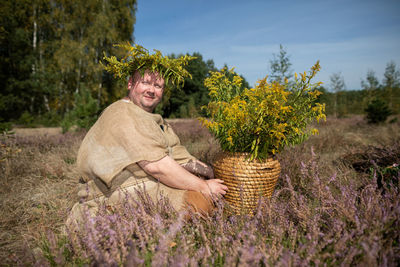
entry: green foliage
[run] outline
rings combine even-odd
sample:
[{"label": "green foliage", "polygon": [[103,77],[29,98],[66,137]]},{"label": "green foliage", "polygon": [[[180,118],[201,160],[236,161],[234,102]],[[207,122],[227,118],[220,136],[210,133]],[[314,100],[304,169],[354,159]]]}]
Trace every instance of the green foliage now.
[{"label": "green foliage", "polygon": [[[115,55],[118,59],[124,56],[120,48],[113,47],[114,43],[133,42],[133,29],[135,22],[136,0],[113,1],[109,0],[43,1],[4,1],[0,7],[0,89],[0,121],[17,123],[23,112],[29,112],[34,118],[34,123],[46,125],[55,125],[74,105],[74,93],[80,90],[82,85],[86,86],[96,100],[100,110],[125,94],[126,82],[115,79],[103,69],[100,63],[105,52],[106,56]],[[329,92],[321,97],[321,101],[326,104],[328,114],[334,114],[333,99],[337,97],[337,114],[355,113],[362,114],[368,103],[375,97],[384,99],[394,113],[399,113],[400,106],[399,72],[394,62],[389,62],[386,68],[382,85],[368,73],[364,91],[344,91],[337,95]],[[194,79],[186,79],[182,91],[175,91],[157,111],[168,117],[180,117],[180,106],[185,105],[189,117],[196,113],[204,116],[199,107],[208,103],[209,99],[208,93],[203,83],[209,72],[215,70],[213,60],[204,61],[199,53],[194,53],[195,60],[191,60],[186,68]],[[285,49],[280,45],[280,51],[271,62],[272,78],[276,80],[292,79],[290,67],[291,63]],[[193,107],[188,106],[190,97],[194,99],[195,113]],[[250,87],[243,81],[244,88]]]},{"label": "green foliage", "polygon": [[229,79],[227,69],[224,68],[220,71],[213,72],[210,77],[205,80],[205,84],[208,89],[211,100],[204,108],[211,119],[201,118],[202,122],[219,141],[222,149],[231,152],[244,152],[249,153],[251,159],[264,159],[283,150],[285,146],[298,144],[306,140],[310,134],[317,134],[317,129],[307,129],[308,125],[315,120],[325,119],[324,106],[315,102],[320,94],[316,88],[320,83],[311,84],[311,80],[320,69],[318,61],[312,68],[309,74],[303,72],[299,79],[296,73],[294,84],[290,87],[287,79],[283,85],[277,82],[267,83],[267,77],[259,81],[255,88],[247,89],[242,89],[242,78],[236,75]]},{"label": "green foliage", "polygon": [[288,55],[287,56],[287,51],[284,49],[282,45],[280,45],[280,50],[278,55],[273,54],[273,58],[270,62],[271,74],[271,79],[272,81],[276,81],[279,83],[283,83],[286,79],[290,80],[291,79],[293,75],[292,76],[291,66],[292,64]]},{"label": "green foliage", "polygon": [[5,133],[6,133],[12,130],[12,123],[10,122],[4,122],[0,120],[0,134]]},{"label": "green foliage", "polygon": [[[396,67],[395,63],[391,61],[387,65],[385,70],[384,77],[381,85],[379,82],[374,71],[370,70],[368,71],[365,79],[361,83],[363,90],[342,90],[329,92],[324,88],[325,92],[319,99],[320,102],[326,104],[326,113],[340,117],[350,114],[365,114],[365,110],[373,99],[380,99],[386,102],[393,114],[398,114],[400,111],[400,72]],[[334,89],[333,85],[330,89]]]},{"label": "green foliage", "polygon": [[193,97],[189,97],[188,106],[187,104],[188,108],[188,115],[190,118],[194,118],[199,116],[199,115],[196,108],[195,103],[195,101]]},{"label": "green foliage", "polygon": [[47,127],[52,127],[59,126],[62,120],[62,117],[56,111],[52,110],[51,111],[46,113],[42,115],[37,117],[36,120],[37,124]]},{"label": "green foliage", "polygon": [[[183,87],[179,90],[173,90],[167,100],[164,96],[166,101],[162,103],[162,113],[164,117],[182,117],[181,107],[184,106],[184,109],[190,113],[188,114],[185,113],[185,117],[193,115],[190,114],[200,113],[200,106],[207,104],[209,100],[207,88],[204,85],[204,79],[209,76],[209,71],[215,71],[214,62],[210,60],[205,61],[200,53],[195,52],[191,56],[195,58],[187,63],[186,69],[190,73],[192,78],[186,78]],[[170,57],[175,58],[182,56],[171,54]]]},{"label": "green foliage", "polygon": [[384,87],[387,88],[396,88],[400,87],[400,71],[396,69],[396,65],[394,61],[390,61],[387,65],[385,69],[383,84]]},{"label": "green foliage", "polygon": [[366,114],[366,118],[368,122],[369,123],[373,123],[373,124],[386,122],[386,120],[392,113],[388,107],[385,101],[384,101],[380,99],[374,99],[367,107],[365,110]]},{"label": "green foliage", "polygon": [[79,128],[85,129],[89,129],[96,121],[98,117],[98,107],[95,99],[91,95],[89,91],[83,87],[80,92],[74,95],[75,99],[75,103],[74,107],[71,111],[66,114],[62,122],[62,128],[63,132],[68,131],[71,127],[76,125]]},{"label": "green foliage", "polygon": [[387,65],[384,73],[383,86],[385,92],[384,96],[388,104],[390,109],[395,110],[399,110],[400,108],[400,72],[396,67],[396,63],[395,65],[394,61],[390,61]]},{"label": "green foliage", "polygon": [[99,63],[102,57],[103,50],[109,54],[118,52],[112,45],[119,42],[132,41],[135,20],[136,0],[113,1],[109,0],[43,1],[23,1],[4,1],[0,7],[0,86],[2,90],[0,94],[0,115],[3,119],[12,120],[18,120],[24,112],[28,112],[34,117],[48,113],[57,113],[60,117],[73,107],[73,95],[84,84],[96,98],[99,107],[103,107],[111,103],[119,96],[120,86],[111,76],[106,74]]},{"label": "green foliage", "polygon": [[345,88],[344,78],[343,77],[340,72],[339,73],[335,73],[330,76],[331,90],[335,93],[334,104],[333,102],[334,116],[337,117],[341,117],[343,114],[343,108],[340,108],[339,110],[338,103],[338,99],[341,95],[341,93]]},{"label": "green foliage", "polygon": [[361,85],[364,90],[371,91],[378,89],[380,86],[379,82],[374,71],[372,70],[368,70],[366,80],[362,80],[361,83]]},{"label": "green foliage", "polygon": [[33,127],[34,125],[34,118],[30,112],[26,111],[24,111],[20,117],[18,121],[18,124],[25,125],[23,126],[29,127]]},{"label": "green foliage", "polygon": [[167,86],[166,89],[172,89],[168,86],[173,85],[179,87],[183,85],[186,77],[191,77],[190,73],[184,68],[188,63],[189,61],[195,58],[187,55],[183,56],[176,59],[163,56],[161,52],[157,50],[154,50],[155,54],[149,54],[149,51],[143,47],[137,44],[133,45],[133,46],[128,43],[114,45],[125,50],[126,54],[120,61],[114,56],[108,57],[104,55],[104,59],[107,63],[103,68],[117,77],[123,79],[134,74],[136,71],[140,71],[143,77],[145,71],[149,70],[153,72],[157,72],[164,79]]},{"label": "green foliage", "polygon": [[338,73],[333,73],[330,77],[330,83],[332,91],[337,93],[338,92],[343,91],[345,88],[345,84],[344,79],[340,72]]},{"label": "green foliage", "polygon": [[[75,258],[72,252],[69,248],[69,241],[67,237],[62,235],[56,237],[54,234],[49,232],[47,237],[42,236],[39,244],[43,257],[47,260],[50,266],[60,266],[60,259],[61,261],[60,255],[63,261],[73,263],[74,266],[85,266],[90,262],[80,259],[79,257]],[[59,254],[54,254],[55,249]]]},{"label": "green foliage", "polygon": [[186,118],[188,117],[188,113],[187,109],[185,105],[181,105],[183,106],[180,106],[179,111],[180,109],[180,117],[182,118]]},{"label": "green foliage", "polygon": [[398,122],[398,118],[396,117],[392,118],[389,122],[391,124],[397,123]]},{"label": "green foliage", "polygon": [[377,166],[373,167],[370,168],[370,176],[371,180],[375,175],[377,180],[378,186],[380,188],[385,188],[383,187],[389,188],[392,186],[398,187],[399,186],[398,179],[399,181],[400,169],[400,165],[398,164],[393,164],[393,165],[385,167],[381,167]]}]

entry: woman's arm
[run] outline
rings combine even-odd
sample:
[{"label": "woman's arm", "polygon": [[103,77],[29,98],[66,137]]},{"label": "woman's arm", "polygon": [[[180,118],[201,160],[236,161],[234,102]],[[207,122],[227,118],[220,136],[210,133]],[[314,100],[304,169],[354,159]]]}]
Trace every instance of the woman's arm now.
[{"label": "woman's arm", "polygon": [[160,181],[166,185],[175,188],[180,189],[197,191],[202,193],[206,195],[219,194],[225,194],[227,189],[222,180],[216,179],[204,180],[198,177],[191,173],[179,164],[169,156],[165,156],[165,157],[157,161],[149,162],[151,161],[141,161],[137,164],[147,173]]}]

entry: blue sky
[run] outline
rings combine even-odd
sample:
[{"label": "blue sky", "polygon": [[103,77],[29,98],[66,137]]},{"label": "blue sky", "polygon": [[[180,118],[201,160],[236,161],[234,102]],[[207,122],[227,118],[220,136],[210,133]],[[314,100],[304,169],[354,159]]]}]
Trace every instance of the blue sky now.
[{"label": "blue sky", "polygon": [[400,70],[400,0],[273,0],[229,0],[170,0],[166,1],[138,0],[134,33],[135,42],[150,50],[155,49],[161,50],[164,54],[200,52],[205,60],[210,59],[214,60],[216,67],[221,68],[225,63],[244,76],[251,86],[259,79],[270,73],[270,61],[279,51],[279,45],[282,44],[290,56],[293,71],[298,72],[307,71],[319,59],[322,68],[315,81],[322,81],[329,88],[329,77],[334,73],[340,72],[344,78],[347,89],[360,89],[361,80],[365,78],[368,70],[374,70],[379,80],[382,81],[387,62],[393,60]]}]

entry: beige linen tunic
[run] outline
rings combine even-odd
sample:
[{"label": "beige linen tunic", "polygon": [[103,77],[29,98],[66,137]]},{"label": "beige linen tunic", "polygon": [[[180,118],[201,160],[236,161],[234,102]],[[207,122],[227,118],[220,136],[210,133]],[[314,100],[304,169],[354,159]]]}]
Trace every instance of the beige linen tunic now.
[{"label": "beige linen tunic", "polygon": [[185,191],[166,186],[142,170],[137,163],[142,160],[151,161],[157,161],[168,155],[181,164],[183,164],[194,158],[188,152],[170,126],[160,115],[147,112],[128,100],[123,99],[116,102],[105,109],[97,121],[88,132],[84,139],[78,152],[77,161],[78,169],[85,183],[78,193],[82,200],[74,205],[68,220],[79,220],[83,212],[82,207],[86,206],[91,214],[97,210],[99,201],[105,201],[107,205],[118,205],[124,198],[126,193],[134,197],[137,189],[145,189],[152,199],[156,200],[162,194],[168,197],[173,207],[179,210],[183,207],[183,195]]}]

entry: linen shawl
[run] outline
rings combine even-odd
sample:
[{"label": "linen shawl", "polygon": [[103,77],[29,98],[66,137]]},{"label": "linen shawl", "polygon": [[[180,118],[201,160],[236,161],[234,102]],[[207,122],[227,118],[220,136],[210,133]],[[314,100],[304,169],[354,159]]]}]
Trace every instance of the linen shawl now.
[{"label": "linen shawl", "polygon": [[97,181],[100,180],[108,189],[119,185],[113,185],[114,178],[123,172],[129,171],[138,178],[144,179],[150,177],[136,163],[143,160],[150,161],[157,161],[168,155],[181,164],[188,162],[193,157],[188,152],[185,147],[181,145],[178,137],[174,132],[168,123],[166,123],[160,115],[147,112],[136,105],[132,102],[124,99],[114,103],[105,109],[97,121],[87,133],[79,149],[77,159],[77,165],[82,178],[87,182],[91,180]]}]

